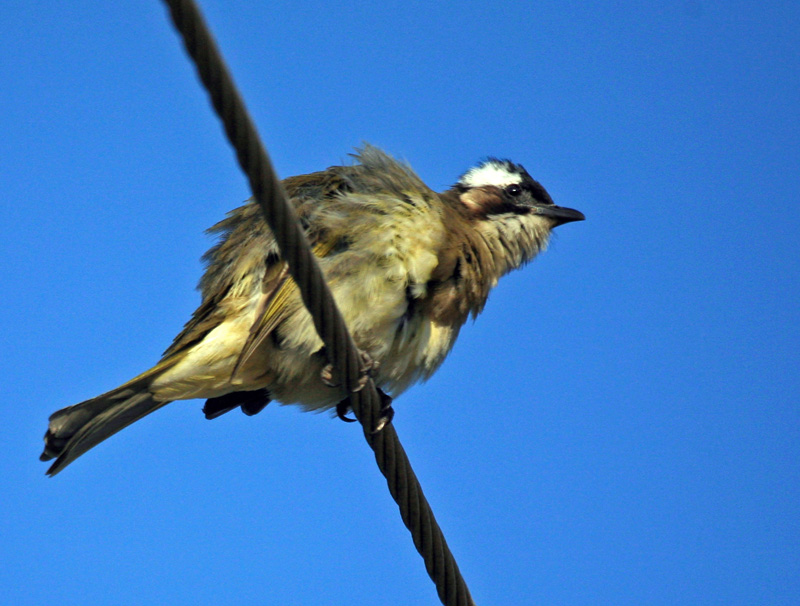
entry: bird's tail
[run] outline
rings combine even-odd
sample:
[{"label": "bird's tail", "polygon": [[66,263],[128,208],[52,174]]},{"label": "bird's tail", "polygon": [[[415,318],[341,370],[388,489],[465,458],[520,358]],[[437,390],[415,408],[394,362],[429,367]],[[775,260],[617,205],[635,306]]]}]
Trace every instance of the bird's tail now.
[{"label": "bird's tail", "polygon": [[156,401],[149,391],[149,387],[156,375],[175,362],[171,360],[167,363],[162,363],[115,389],[96,397],[60,410],[50,416],[48,429],[44,437],[45,447],[39,460],[46,461],[57,458],[46,473],[52,477],[77,458],[101,442],[129,425],[169,403],[168,401]]}]

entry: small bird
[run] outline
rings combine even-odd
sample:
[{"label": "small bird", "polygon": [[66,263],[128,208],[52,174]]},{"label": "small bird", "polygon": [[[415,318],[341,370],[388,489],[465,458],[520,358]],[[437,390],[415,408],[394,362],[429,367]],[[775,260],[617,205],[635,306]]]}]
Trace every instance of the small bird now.
[{"label": "small bird", "polygon": [[[413,383],[429,378],[445,359],[466,319],[481,312],[491,291],[502,275],[525,264],[546,246],[553,227],[585,219],[581,212],[555,205],[546,190],[519,163],[491,158],[468,170],[451,189],[439,194],[427,187],[408,165],[367,144],[354,154],[355,163],[286,179],[283,183],[355,342],[373,366],[371,376],[382,391],[396,397]],[[207,266],[199,285],[203,301],[158,364],[108,393],[57,411],[50,417],[41,461],[57,458],[46,473],[53,475],[100,442],[134,422],[173,401],[197,398],[207,399],[203,412],[210,420],[237,407],[249,415],[256,414],[272,400],[313,410],[334,409],[343,417],[343,391],[324,378],[330,369],[322,343],[258,205],[251,201],[233,211],[208,231],[221,239],[202,257]]]}]

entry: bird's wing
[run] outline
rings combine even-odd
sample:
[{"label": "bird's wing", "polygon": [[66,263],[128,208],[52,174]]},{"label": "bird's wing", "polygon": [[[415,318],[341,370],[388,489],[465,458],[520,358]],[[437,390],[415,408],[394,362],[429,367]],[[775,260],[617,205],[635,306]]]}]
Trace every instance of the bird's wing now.
[{"label": "bird's wing", "polygon": [[[268,336],[291,314],[293,307],[287,303],[298,296],[296,282],[288,275],[288,266],[285,262],[281,262],[281,267],[278,275],[262,293],[255,321],[251,327],[249,336],[238,358],[232,374],[236,375],[240,367],[248,361]],[[337,240],[330,240],[316,243],[311,250],[319,258],[327,256],[334,248]]]},{"label": "bird's wing", "polygon": [[[236,367],[246,360],[263,340],[284,318],[282,312],[288,299],[297,287],[288,275],[287,264],[280,258],[277,246],[258,205],[252,202],[234,210],[223,220],[207,231],[212,234],[220,234],[221,240],[202,257],[208,265],[199,287],[203,295],[203,300],[183,329],[163,355],[162,362],[170,359],[201,341],[212,330],[224,321],[239,302],[250,297],[255,286],[251,280],[260,279],[260,300],[257,316]],[[283,182],[291,202],[299,212],[302,221],[304,203],[335,197],[350,187],[340,170],[330,170],[288,178]],[[306,226],[306,232],[317,256],[325,256],[335,246],[335,241],[325,242],[324,234],[310,232]]]}]

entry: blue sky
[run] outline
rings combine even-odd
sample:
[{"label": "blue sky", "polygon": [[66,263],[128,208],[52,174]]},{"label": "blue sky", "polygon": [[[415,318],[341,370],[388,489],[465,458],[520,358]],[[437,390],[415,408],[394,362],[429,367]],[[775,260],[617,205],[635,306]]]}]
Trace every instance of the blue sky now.
[{"label": "blue sky", "polygon": [[[203,7],[281,175],[301,174],[339,163],[364,140],[408,160],[430,186],[443,190],[473,163],[490,154],[522,162],[560,204],[583,210],[588,221],[561,227],[548,252],[501,282],[477,323],[468,326],[439,374],[397,399],[395,425],[478,604],[795,604],[800,591],[800,218],[800,7],[795,3],[562,3],[261,3],[207,0]],[[107,390],[152,365],[196,307],[201,255],[213,242],[201,232],[250,195],[161,4],[11,2],[0,6],[2,249],[2,397],[0,586],[9,604],[362,604],[434,604],[436,595],[357,427],[274,404],[253,419],[234,413],[208,423],[198,401],[174,403],[97,447],[53,480],[37,458],[49,413]]]}]

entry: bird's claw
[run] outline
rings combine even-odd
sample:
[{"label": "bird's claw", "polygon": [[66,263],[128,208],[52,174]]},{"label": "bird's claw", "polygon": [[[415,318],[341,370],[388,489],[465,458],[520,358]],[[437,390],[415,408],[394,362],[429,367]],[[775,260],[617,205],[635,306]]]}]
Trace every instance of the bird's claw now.
[{"label": "bird's claw", "polygon": [[334,378],[333,374],[334,368],[331,363],[327,363],[322,369],[320,373],[320,377],[323,383],[327,386],[333,388],[341,386]]},{"label": "bird's claw", "polygon": [[383,430],[387,424],[391,423],[395,413],[392,404],[392,398],[380,389],[377,389],[378,393],[381,398],[381,405],[380,412],[381,414],[372,433],[376,434]]},{"label": "bird's claw", "polygon": [[348,411],[351,407],[350,398],[348,397],[341,401],[336,405],[336,411],[337,417],[341,420],[345,422],[351,423],[357,421],[357,419],[346,416]]}]

